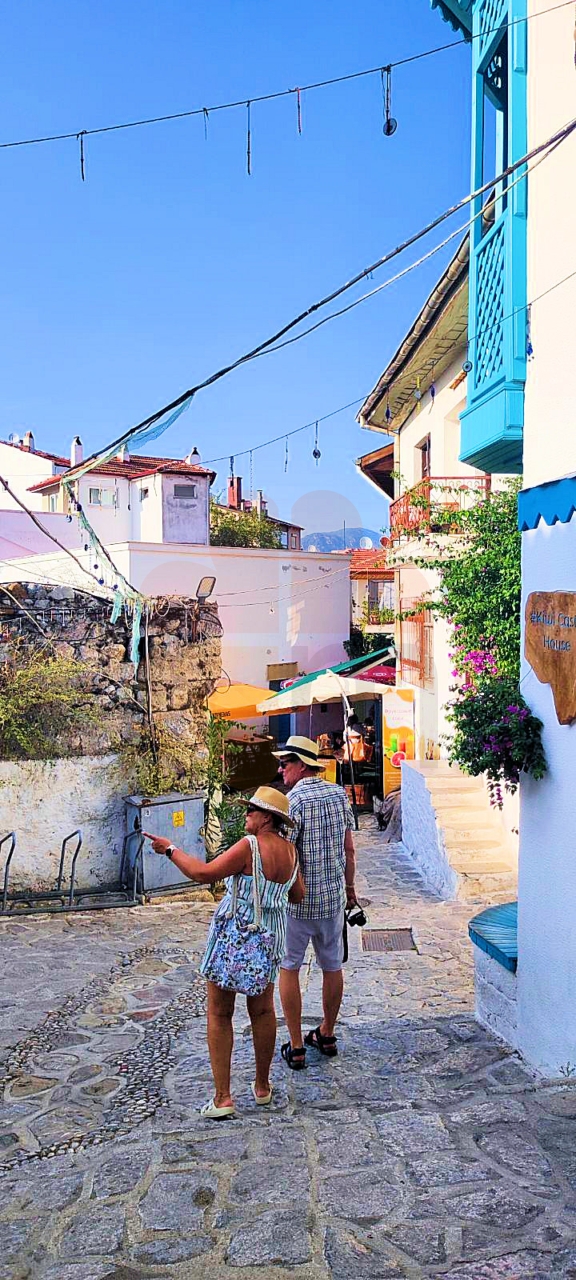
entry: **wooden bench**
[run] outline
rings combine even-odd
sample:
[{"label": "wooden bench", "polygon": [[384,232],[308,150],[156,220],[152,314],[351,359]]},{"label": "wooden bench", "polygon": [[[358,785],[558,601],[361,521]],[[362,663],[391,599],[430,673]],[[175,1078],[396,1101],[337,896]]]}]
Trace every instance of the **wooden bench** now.
[{"label": "wooden bench", "polygon": [[517,931],[518,905],[516,901],[489,908],[472,919],[469,923],[468,929],[470,938],[474,945],[478,947],[512,973],[516,973],[518,956]]}]

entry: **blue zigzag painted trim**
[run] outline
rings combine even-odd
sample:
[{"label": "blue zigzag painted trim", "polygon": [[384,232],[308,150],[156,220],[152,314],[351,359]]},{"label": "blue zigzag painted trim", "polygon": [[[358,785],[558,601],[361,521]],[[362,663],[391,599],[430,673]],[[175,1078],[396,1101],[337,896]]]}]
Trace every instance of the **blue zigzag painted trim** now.
[{"label": "blue zigzag painted trim", "polygon": [[518,526],[521,532],[536,528],[542,519],[549,527],[557,523],[568,523],[576,511],[576,475],[549,482],[521,491],[518,498]]}]

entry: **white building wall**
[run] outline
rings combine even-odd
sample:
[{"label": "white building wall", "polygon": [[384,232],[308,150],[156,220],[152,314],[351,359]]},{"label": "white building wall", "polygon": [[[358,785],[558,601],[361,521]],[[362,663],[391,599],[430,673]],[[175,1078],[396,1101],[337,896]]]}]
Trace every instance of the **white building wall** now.
[{"label": "white building wall", "polygon": [[[130,540],[156,543],[162,543],[162,478],[158,473],[132,482],[130,486],[131,526]],[[139,496],[147,491],[147,497]]]},{"label": "white building wall", "polygon": [[[128,541],[130,534],[130,514],[129,506],[130,484],[125,478],[89,473],[78,481],[78,497],[88,519],[98,537],[104,543]],[[106,490],[116,494],[118,505],[111,507],[90,502],[90,489]]]},{"label": "white building wall", "polygon": [[[123,796],[126,786],[121,759],[116,756],[69,758],[51,762],[29,761],[0,761],[0,832],[15,831],[17,844],[10,871],[10,889],[42,889],[55,887],[62,839],[78,828],[82,829],[83,842],[76,868],[78,886],[85,888],[94,887],[118,879],[125,826],[125,809]],[[65,866],[65,881],[69,882],[70,862],[68,857]]]},{"label": "white building wall", "polygon": [[[576,132],[552,153],[529,177],[528,256],[528,300],[534,299],[531,315],[531,337],[535,356],[528,366],[525,402],[524,451],[524,485],[529,486],[576,472],[576,432],[574,428],[574,394],[573,381],[576,303],[576,276],[551,292],[546,292],[576,269],[575,217],[576,199]],[[528,145],[530,150],[548,138],[576,116],[576,74],[574,64],[574,8],[570,4],[551,13],[549,0],[529,0],[529,17],[536,19],[528,23],[529,57],[528,96]]]},{"label": "white building wall", "polygon": [[[0,473],[16,494],[30,510],[39,511],[43,510],[43,497],[41,492],[29,493],[29,488],[54,474],[54,463],[32,452],[25,451],[0,441]],[[0,511],[9,510],[19,510],[18,506],[0,485]]]},{"label": "white building wall", "polygon": [[[144,595],[157,596],[173,594],[194,596],[201,576],[216,576],[214,598],[218,603],[224,631],[222,639],[222,666],[232,680],[267,687],[267,665],[296,661],[303,674],[346,659],[342,641],[349,636],[350,608],[349,559],[328,555],[241,548],[178,546],[126,543],[107,547],[118,570]],[[50,553],[0,562],[0,581],[49,581],[93,588],[68,556]],[[90,565],[91,556],[76,550],[80,562]],[[72,530],[63,517],[51,517]]]},{"label": "white building wall", "polygon": [[462,361],[466,358],[464,348],[438,380],[435,399],[431,399],[429,391],[424,392],[421,402],[416,402],[412,415],[400,430],[398,442],[398,469],[402,478],[397,493],[404,492],[421,479],[421,462],[420,445],[429,434],[431,439],[431,472],[433,477],[470,476],[482,474],[476,469],[459,461],[460,432],[459,415],[466,403],[466,379],[453,389],[450,385],[462,371]]},{"label": "white building wall", "polygon": [[[209,477],[178,475],[161,475],[162,513],[162,542],[171,544],[185,543],[207,545],[209,541]],[[194,491],[195,496],[190,498],[175,497],[175,486],[184,487]]]},{"label": "white building wall", "polygon": [[[550,1075],[558,1075],[567,1064],[576,1065],[576,857],[574,847],[574,795],[576,775],[576,723],[563,727],[557,720],[550,686],[541,683],[523,659],[522,692],[533,713],[544,722],[543,740],[549,771],[540,782],[525,778],[521,780],[518,944],[518,1043],[522,1052],[536,1067]],[[576,516],[568,524],[540,525],[523,535],[523,589],[522,618],[527,597],[533,591],[576,590]]]}]

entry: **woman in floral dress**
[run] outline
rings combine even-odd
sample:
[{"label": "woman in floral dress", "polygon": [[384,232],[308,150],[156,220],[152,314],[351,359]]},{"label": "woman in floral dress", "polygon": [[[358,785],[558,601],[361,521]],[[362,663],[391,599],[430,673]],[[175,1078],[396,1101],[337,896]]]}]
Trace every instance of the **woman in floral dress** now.
[{"label": "woman in floral dress", "polygon": [[[254,924],[254,871],[258,879],[260,894],[262,928],[273,934],[274,944],[269,983],[261,995],[247,997],[247,1007],[252,1027],[256,1069],[252,1092],[257,1105],[268,1105],[273,1097],[269,1074],[276,1038],[276,1018],[274,1004],[274,985],[284,952],[287,902],[302,902],[305,892],[295,849],[283,833],[293,825],[288,813],[288,801],[282,793],[270,787],[260,787],[248,803],[246,819],[246,836],[207,864],[176,848],[166,838],[150,836],[154,851],[169,857],[184,875],[201,884],[212,884],[226,879],[226,893],[213,918],[200,971],[206,972],[209,968],[218,933],[218,921],[230,914],[235,883],[237,919],[246,925]],[[236,1111],[230,1084],[235,993],[208,980],[208,1045],[214,1083],[214,1096],[200,1111],[205,1118],[222,1119],[233,1116]]]}]

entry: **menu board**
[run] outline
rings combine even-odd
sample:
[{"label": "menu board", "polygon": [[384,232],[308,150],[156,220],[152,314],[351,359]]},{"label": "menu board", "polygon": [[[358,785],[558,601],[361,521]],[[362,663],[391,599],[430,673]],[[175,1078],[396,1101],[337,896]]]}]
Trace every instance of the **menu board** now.
[{"label": "menu board", "polygon": [[410,689],[395,689],[386,690],[383,696],[383,737],[384,759],[384,794],[398,790],[401,784],[401,766],[403,760],[415,758],[414,703],[414,691]]}]

